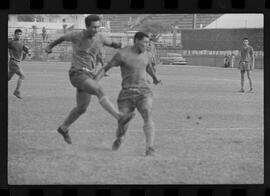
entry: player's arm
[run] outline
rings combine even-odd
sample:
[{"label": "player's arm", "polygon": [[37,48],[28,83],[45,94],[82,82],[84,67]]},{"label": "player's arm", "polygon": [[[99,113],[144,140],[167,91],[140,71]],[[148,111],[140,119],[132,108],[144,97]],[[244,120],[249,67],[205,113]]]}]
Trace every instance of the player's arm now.
[{"label": "player's arm", "polygon": [[99,81],[104,76],[107,71],[113,67],[120,66],[121,62],[121,56],[119,52],[118,53],[114,55],[114,57],[107,63],[109,64],[107,64],[100,69],[94,78],[95,78],[95,80]]},{"label": "player's arm", "polygon": [[57,45],[63,42],[64,41],[72,41],[74,36],[74,33],[69,33],[67,34],[66,34],[57,39],[53,41],[49,44],[47,46],[45,49],[45,52],[50,53],[51,53],[53,48]]},{"label": "player's arm", "polygon": [[152,65],[152,63],[149,63],[146,68],[147,73],[152,77],[153,81],[153,82],[155,85],[162,82],[161,81],[160,79],[159,81],[156,75],[156,71],[155,73],[153,66]]},{"label": "player's arm", "polygon": [[241,61],[242,63],[242,58],[241,51],[240,49],[238,53],[236,56],[237,57],[239,57],[239,61],[238,65],[240,66]]},{"label": "player's arm", "polygon": [[255,65],[255,60],[254,51],[252,47],[251,48],[250,53],[252,65],[251,63],[252,67],[253,70]]},{"label": "player's arm", "polygon": [[102,36],[103,41],[103,45],[117,49],[121,48],[122,47],[122,43],[120,42],[115,42]]}]

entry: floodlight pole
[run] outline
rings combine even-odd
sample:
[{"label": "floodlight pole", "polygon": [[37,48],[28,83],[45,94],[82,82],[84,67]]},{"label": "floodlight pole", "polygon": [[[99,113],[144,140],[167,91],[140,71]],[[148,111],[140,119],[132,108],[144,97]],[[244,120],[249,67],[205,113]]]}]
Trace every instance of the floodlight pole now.
[{"label": "floodlight pole", "polygon": [[196,22],[197,18],[197,14],[193,14],[193,29],[196,29],[196,24],[197,20]]}]

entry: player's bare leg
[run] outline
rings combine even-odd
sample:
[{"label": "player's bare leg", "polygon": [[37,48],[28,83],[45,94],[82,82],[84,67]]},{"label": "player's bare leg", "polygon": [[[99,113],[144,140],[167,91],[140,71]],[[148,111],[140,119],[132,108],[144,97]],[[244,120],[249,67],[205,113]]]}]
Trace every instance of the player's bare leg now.
[{"label": "player's bare leg", "polygon": [[244,77],[245,71],[243,70],[240,71],[241,75],[241,90],[240,88],[239,92],[244,92]]},{"label": "player's bare leg", "polygon": [[119,124],[122,126],[132,119],[134,117],[134,113],[124,114],[120,112],[115,108],[113,104],[110,100],[105,94],[102,88],[97,82],[97,81],[90,79],[86,79],[80,87],[82,90],[90,94],[95,95],[96,95],[99,100],[100,105],[109,113],[116,119],[117,119]]},{"label": "player's bare leg", "polygon": [[247,75],[249,82],[250,89],[249,92],[252,92],[253,88],[252,86],[252,82],[250,74],[250,71],[248,69],[247,74]]},{"label": "player's bare leg", "polygon": [[17,98],[22,99],[20,92],[20,87],[21,89],[22,82],[24,79],[24,75],[22,71],[23,70],[20,70],[17,72],[16,73],[19,77],[17,81],[17,85],[15,90],[14,93],[14,94]]},{"label": "player's bare leg", "polygon": [[137,108],[141,115],[144,121],[143,129],[145,134],[146,140],[146,155],[149,156],[154,156],[154,147],[155,130],[154,123],[152,117],[152,98],[150,97],[148,97],[141,101],[141,103],[137,105],[139,106]]},{"label": "player's bare leg", "polygon": [[113,141],[112,150],[114,150],[115,151],[119,149],[125,138],[125,134],[128,128],[129,122],[127,123],[123,126],[120,128],[118,125],[116,132],[116,138],[114,142]]},{"label": "player's bare leg", "polygon": [[8,81],[10,81],[14,75],[16,73],[9,71],[8,76]]},{"label": "player's bare leg", "polygon": [[[127,123],[121,127],[119,125],[117,128],[116,135],[116,139],[113,143],[112,150],[118,150],[121,144],[123,143],[125,136],[126,133],[128,128],[129,122]],[[134,108],[131,108],[127,106],[119,106],[119,111],[125,114],[128,114],[133,112],[134,110]]]},{"label": "player's bare leg", "polygon": [[78,89],[77,88],[76,97],[77,105],[71,111],[61,126],[58,128],[58,132],[64,137],[65,141],[69,144],[72,144],[71,139],[68,133],[70,125],[76,121],[81,115],[85,113],[89,104],[91,99],[91,95]]}]

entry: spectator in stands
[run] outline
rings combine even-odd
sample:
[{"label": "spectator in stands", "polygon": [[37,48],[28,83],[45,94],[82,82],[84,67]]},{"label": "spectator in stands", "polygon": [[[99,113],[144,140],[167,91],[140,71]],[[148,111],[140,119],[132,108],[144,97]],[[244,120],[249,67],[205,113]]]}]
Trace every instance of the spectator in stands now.
[{"label": "spectator in stands", "polygon": [[65,20],[65,18],[62,20],[63,24],[63,33],[65,34],[67,30],[66,18]]},{"label": "spectator in stands", "polygon": [[231,68],[235,67],[234,66],[235,58],[235,54],[233,52],[231,55],[231,60],[230,58],[231,62]]},{"label": "spectator in stands", "polygon": [[33,25],[32,28],[32,39],[35,40],[36,39],[37,31],[37,26]]},{"label": "spectator in stands", "polygon": [[230,59],[229,55],[226,54],[224,58],[224,67],[226,68],[230,67]]},{"label": "spectator in stands", "polygon": [[45,27],[43,27],[42,30],[42,34],[43,42],[45,42],[47,38],[47,32]]}]

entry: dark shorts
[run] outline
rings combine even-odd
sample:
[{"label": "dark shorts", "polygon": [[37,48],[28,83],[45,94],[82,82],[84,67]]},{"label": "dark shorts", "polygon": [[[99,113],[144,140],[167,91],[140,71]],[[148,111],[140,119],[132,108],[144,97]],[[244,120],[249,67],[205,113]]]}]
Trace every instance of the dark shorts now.
[{"label": "dark shorts", "polygon": [[21,72],[21,70],[18,64],[20,63],[13,60],[10,60],[9,63],[9,72],[14,74],[15,73],[19,75]]},{"label": "dark shorts", "polygon": [[117,101],[119,109],[124,108],[129,108],[130,110],[134,110],[135,108],[139,109],[143,109],[143,107],[152,107],[152,100],[153,94],[150,88],[148,87],[144,87],[142,88],[134,88],[122,89],[119,94]]},{"label": "dark shorts", "polygon": [[239,63],[239,67],[240,71],[247,71],[251,70],[251,63],[247,61],[243,61]]},{"label": "dark shorts", "polygon": [[93,74],[90,72],[85,70],[79,69],[72,69],[72,67],[69,71],[69,76],[71,84],[76,88],[80,89],[80,87],[86,79],[94,79],[94,74]]}]

